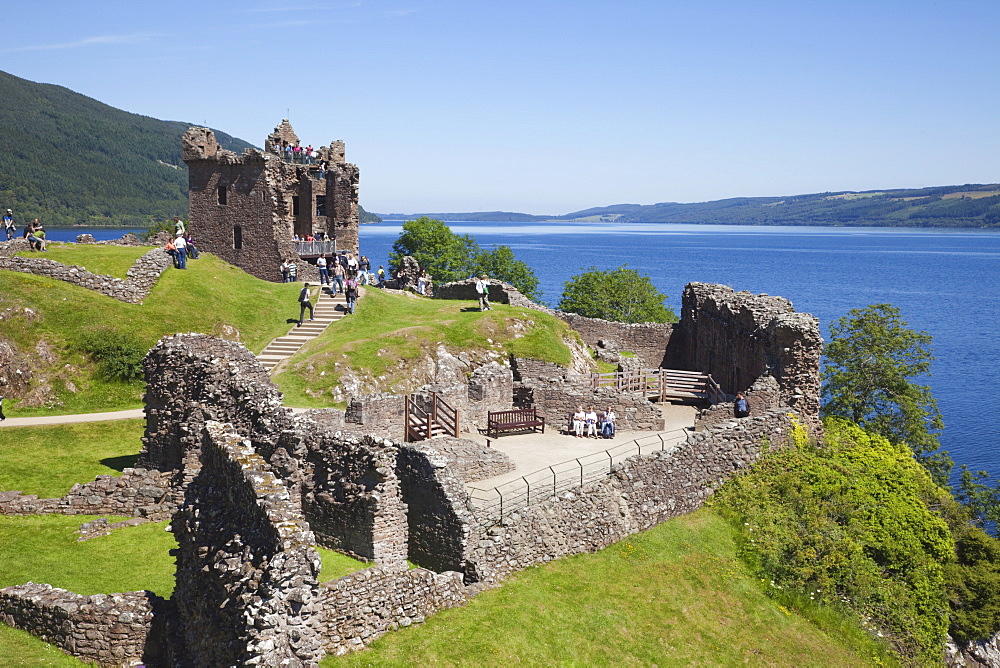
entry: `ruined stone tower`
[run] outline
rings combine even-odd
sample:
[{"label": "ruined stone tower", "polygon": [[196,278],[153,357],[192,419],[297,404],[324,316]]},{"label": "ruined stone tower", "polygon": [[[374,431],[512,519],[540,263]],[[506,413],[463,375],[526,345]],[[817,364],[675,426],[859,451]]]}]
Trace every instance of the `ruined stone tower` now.
[{"label": "ruined stone tower", "polygon": [[301,154],[287,155],[286,148],[301,145],[288,120],[284,119],[265,140],[265,150],[247,149],[241,155],[222,149],[210,129],[191,127],[182,138],[182,156],[189,169],[189,188],[190,224],[199,249],[208,251],[260,278],[273,281],[281,280],[277,269],[283,259],[299,259],[292,235],[304,238],[321,232],[327,239],[335,240],[337,250],[358,251],[358,191],[359,171],[356,165],[346,163],[344,142],[338,140],[316,150],[319,156],[310,162]]}]

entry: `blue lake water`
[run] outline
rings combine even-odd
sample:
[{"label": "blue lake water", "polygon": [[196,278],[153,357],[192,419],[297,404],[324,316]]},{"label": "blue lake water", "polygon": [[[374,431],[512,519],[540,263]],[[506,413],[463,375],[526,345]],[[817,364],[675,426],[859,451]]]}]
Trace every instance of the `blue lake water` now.
[{"label": "blue lake water", "polygon": [[[936,357],[929,383],[947,425],[941,441],[956,461],[1000,477],[1000,454],[990,409],[992,388],[1000,385],[1000,336],[996,330],[1000,313],[1000,233],[989,231],[871,228],[726,226],[665,224],[449,223],[453,232],[473,235],[482,246],[507,245],[537,273],[546,303],[556,304],[566,280],[593,265],[605,271],[625,264],[649,276],[679,314],[682,286],[691,281],[721,283],[740,290],[784,296],[799,310],[818,316],[825,336],[830,322],[845,315],[849,309],[887,301],[900,309],[910,328],[930,332]],[[388,251],[402,229],[399,221],[360,226],[360,249],[375,265],[388,264]]]}]

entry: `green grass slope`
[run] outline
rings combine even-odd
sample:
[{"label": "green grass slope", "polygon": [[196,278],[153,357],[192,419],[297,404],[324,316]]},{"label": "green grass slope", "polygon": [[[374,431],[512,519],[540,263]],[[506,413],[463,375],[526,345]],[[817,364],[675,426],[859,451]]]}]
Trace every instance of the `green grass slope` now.
[{"label": "green grass slope", "polygon": [[322,334],[294,355],[274,378],[290,406],[325,407],[334,405],[339,399],[335,392],[345,374],[350,373],[358,377],[367,391],[409,392],[429,381],[419,373],[426,355],[432,354],[441,346],[454,354],[465,353],[481,361],[506,358],[510,354],[568,365],[572,359],[564,339],[575,336],[564,322],[542,312],[496,304],[492,311],[482,312],[470,302],[431,299],[387,293],[370,287],[357,305],[356,312],[334,323]]},{"label": "green grass slope", "polygon": [[[141,381],[121,382],[100,378],[95,362],[84,352],[87,336],[110,334],[127,338],[148,350],[163,336],[180,332],[198,332],[238,338],[251,350],[258,353],[272,339],[288,331],[288,319],[298,315],[296,300],[299,285],[272,283],[255,278],[207,253],[189,263],[186,271],[167,268],[143,304],[127,304],[71,284],[29,274],[0,271],[0,294],[4,294],[5,317],[0,318],[0,336],[13,344],[21,354],[30,357],[35,368],[35,385],[47,385],[57,400],[31,409],[8,402],[9,415],[21,416],[42,414],[88,412],[141,407]],[[90,246],[67,246],[46,254],[89,269],[112,270],[135,256],[136,249],[108,247],[93,255]]]},{"label": "green grass slope", "polygon": [[376,641],[371,649],[343,657],[326,657],[321,666],[401,666],[434,665],[505,666],[514,664],[572,666],[678,666],[703,665],[848,666],[895,663],[886,648],[870,640],[865,632],[836,610],[810,604],[772,598],[769,587],[753,576],[737,556],[737,548],[730,525],[710,509],[704,509],[629,538],[595,554],[573,556],[519,573],[499,588],[481,594],[464,607],[440,612],[424,623],[391,633]]}]

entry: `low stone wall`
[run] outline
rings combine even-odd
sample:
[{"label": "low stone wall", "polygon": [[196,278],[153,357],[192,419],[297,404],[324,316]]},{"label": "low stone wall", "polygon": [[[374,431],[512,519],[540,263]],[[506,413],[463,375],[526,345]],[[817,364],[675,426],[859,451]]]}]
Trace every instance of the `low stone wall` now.
[{"label": "low stone wall", "polygon": [[339,655],[363,648],[389,631],[419,623],[438,610],[463,605],[467,599],[461,573],[455,572],[436,573],[422,568],[401,571],[370,568],[321,585],[318,598],[322,611],[324,645],[329,652]]},{"label": "low stone wall", "polygon": [[378,393],[350,399],[344,418],[345,423],[366,431],[377,432],[391,438],[402,440],[404,436],[405,396],[387,393]]},{"label": "low stone wall", "polygon": [[0,515],[55,514],[75,515],[79,514],[139,516],[155,521],[168,519],[181,501],[182,491],[173,487],[170,475],[158,471],[139,468],[126,468],[120,477],[100,474],[93,482],[74,485],[68,494],[60,498],[41,498],[16,491],[0,492]]},{"label": "low stone wall", "polygon": [[785,413],[776,411],[691,436],[689,440],[674,449],[630,458],[606,478],[522,509],[497,526],[473,524],[473,534],[466,539],[466,578],[495,582],[527,567],[571,554],[598,550],[637,532],[648,529],[668,519],[698,509],[712,493],[716,486],[760,457],[762,443],[766,442],[779,447],[785,444],[792,430],[791,422]]},{"label": "low stone wall", "polygon": [[135,665],[144,662],[150,665],[167,665],[151,637],[154,607],[161,608],[157,614],[163,613],[164,600],[147,592],[132,592],[117,594],[84,596],[44,584],[27,584],[0,589],[0,621],[9,626],[24,630],[83,660],[105,666]]},{"label": "low stone wall", "polygon": [[487,448],[474,441],[460,438],[442,437],[421,443],[433,449],[445,458],[449,470],[464,482],[469,483],[487,479],[515,470],[515,466],[506,454],[493,448]]},{"label": "low stone wall", "polygon": [[6,270],[33,274],[67,282],[83,287],[128,303],[141,303],[155,284],[164,270],[172,265],[172,259],[161,249],[157,248],[149,251],[139,258],[128,271],[126,279],[96,274],[76,265],[68,265],[44,258],[7,256],[0,258],[0,270]]},{"label": "low stone wall", "polygon": [[200,472],[188,485],[184,504],[173,517],[172,526],[179,547],[171,553],[177,557],[176,585],[172,600],[176,604],[188,662],[200,666],[258,665],[316,665],[323,654],[320,634],[321,610],[317,596],[320,558],[313,546],[316,540],[284,485],[277,479],[259,454],[229,426],[211,420],[204,426]]}]

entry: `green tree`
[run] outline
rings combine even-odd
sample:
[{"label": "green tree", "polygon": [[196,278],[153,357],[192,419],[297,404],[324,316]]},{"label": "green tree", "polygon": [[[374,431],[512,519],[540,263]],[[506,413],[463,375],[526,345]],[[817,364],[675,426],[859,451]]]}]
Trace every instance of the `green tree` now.
[{"label": "green tree", "polygon": [[558,309],[586,316],[626,323],[653,322],[677,322],[677,315],[663,303],[667,297],[654,287],[650,278],[624,265],[612,271],[602,271],[595,267],[566,281]]},{"label": "green tree", "polygon": [[888,304],[874,304],[861,309],[854,309],[831,326],[831,340],[825,351],[826,363],[823,373],[823,398],[822,415],[842,417],[859,425],[868,431],[886,437],[890,442],[906,444],[938,484],[945,485],[953,463],[946,452],[940,450],[939,433],[943,427],[943,420],[928,386],[913,383],[913,378],[928,375],[934,358],[930,346],[932,338],[928,333],[909,330],[898,309]]},{"label": "green tree", "polygon": [[508,246],[498,245],[491,251],[483,251],[477,254],[474,259],[474,274],[479,275],[487,274],[490,278],[501,280],[512,285],[528,298],[537,301],[541,293],[538,289],[539,282],[533,271],[525,262],[515,259],[513,252]]},{"label": "green tree", "polygon": [[443,221],[423,217],[403,223],[403,231],[394,243],[389,256],[390,264],[394,272],[398,270],[404,256],[411,256],[439,283],[461,280],[470,277],[474,272],[473,258],[481,252],[479,246],[470,235],[456,235]]}]

